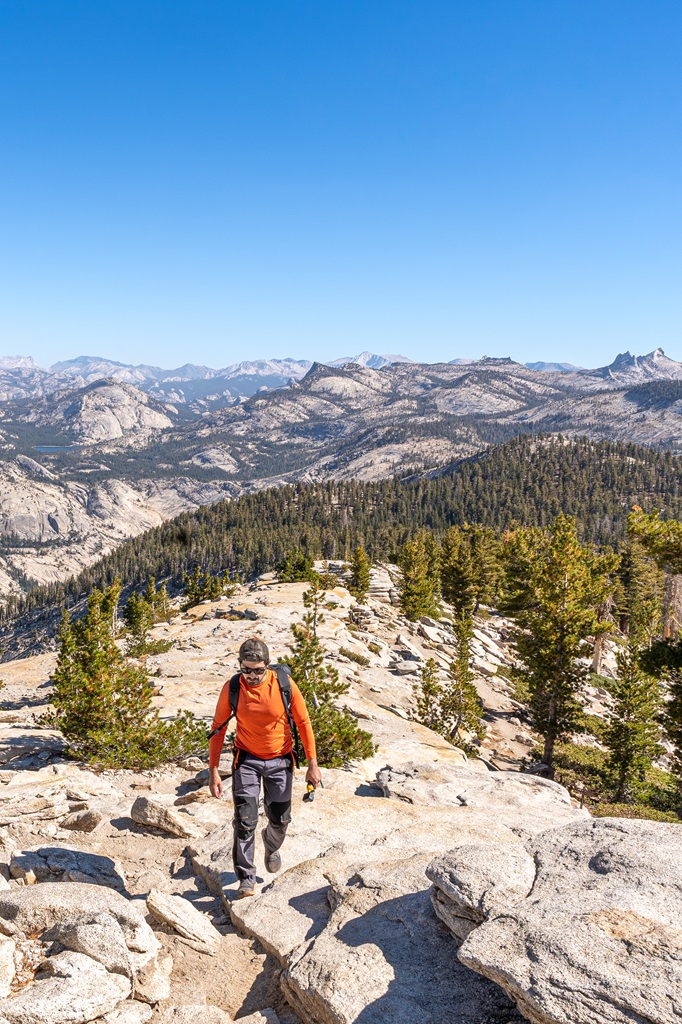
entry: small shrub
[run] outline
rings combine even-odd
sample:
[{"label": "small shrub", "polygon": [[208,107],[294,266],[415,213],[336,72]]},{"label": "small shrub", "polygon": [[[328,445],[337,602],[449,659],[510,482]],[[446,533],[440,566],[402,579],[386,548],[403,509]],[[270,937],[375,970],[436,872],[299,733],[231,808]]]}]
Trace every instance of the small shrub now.
[{"label": "small shrub", "polygon": [[370,665],[370,659],[363,655],[355,652],[342,646],[339,650],[339,654],[347,658],[353,662],[361,666],[366,667]]},{"label": "small shrub", "polygon": [[594,816],[615,817],[620,817],[632,819],[640,819],[663,822],[682,824],[679,815],[673,811],[662,811],[639,804],[628,804],[620,803],[616,804],[604,803],[599,803],[590,807],[590,811]]},{"label": "small shrub", "polygon": [[381,647],[376,643],[372,641],[367,644],[368,649],[373,653],[377,655],[381,654]]}]

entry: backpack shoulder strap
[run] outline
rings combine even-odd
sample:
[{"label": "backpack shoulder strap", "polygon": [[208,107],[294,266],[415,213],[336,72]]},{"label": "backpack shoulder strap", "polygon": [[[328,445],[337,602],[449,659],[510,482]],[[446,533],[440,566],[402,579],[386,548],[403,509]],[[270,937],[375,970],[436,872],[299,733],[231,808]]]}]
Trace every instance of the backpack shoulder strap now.
[{"label": "backpack shoulder strap", "polygon": [[236,715],[239,698],[241,673],[237,673],[231,677],[229,683],[229,700],[231,711],[231,717]]},{"label": "backpack shoulder strap", "polygon": [[236,716],[240,690],[240,673],[237,673],[230,678],[229,683],[228,697],[231,711],[229,716],[221,725],[206,733],[209,740],[215,735],[221,732],[229,723],[232,718]]},{"label": "backpack shoulder strap", "polygon": [[300,764],[300,743],[298,731],[291,712],[292,686],[291,670],[289,666],[285,664],[277,664],[270,667],[276,672],[285,711],[287,718],[293,742],[293,756],[297,768]]},{"label": "backpack shoulder strap", "polygon": [[277,664],[272,666],[273,670],[276,672],[280,689],[283,695],[286,694],[290,702],[292,693],[292,679],[290,666],[286,664]]}]

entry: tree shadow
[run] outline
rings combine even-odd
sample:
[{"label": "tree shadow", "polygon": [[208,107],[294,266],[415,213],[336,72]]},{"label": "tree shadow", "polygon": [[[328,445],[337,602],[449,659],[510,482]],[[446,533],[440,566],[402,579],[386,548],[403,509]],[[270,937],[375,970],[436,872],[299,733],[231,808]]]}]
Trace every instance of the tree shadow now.
[{"label": "tree shadow", "polygon": [[2,700],[1,711],[16,711],[28,708],[43,707],[48,705],[49,701],[47,697],[41,695],[37,697],[25,696],[13,700],[9,699]]},{"label": "tree shadow", "polygon": [[444,926],[434,915],[428,889],[384,901],[356,918],[351,919],[336,932],[335,938],[349,948],[347,967],[352,975],[353,961],[357,961],[357,985],[361,986],[368,970],[367,956],[377,955],[377,974],[389,964],[393,975],[384,993],[363,1008],[354,1019],[354,1024],[405,1024],[418,1021],[424,1024],[523,1024],[524,1020],[505,992],[492,982],[463,966],[456,957],[456,942]]}]

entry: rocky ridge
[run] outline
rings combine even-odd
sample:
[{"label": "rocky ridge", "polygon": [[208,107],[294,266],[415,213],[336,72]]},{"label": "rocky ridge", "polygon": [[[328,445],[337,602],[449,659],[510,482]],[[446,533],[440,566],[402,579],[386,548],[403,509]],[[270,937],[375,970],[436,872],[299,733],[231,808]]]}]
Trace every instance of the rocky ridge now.
[{"label": "rocky ridge", "polygon": [[[293,823],[283,851],[285,868],[273,881],[264,873],[256,898],[232,903],[231,804],[211,799],[200,760],[153,773],[93,772],[63,759],[60,735],[36,728],[33,719],[48,703],[52,654],[3,665],[5,709],[0,714],[0,1022],[212,1024],[369,1024],[549,1022],[666,1022],[682,1013],[677,930],[680,863],[675,826],[607,819],[591,820],[560,785],[515,771],[532,738],[503,673],[510,662],[509,623],[494,614],[476,620],[476,676],[487,732],[478,758],[470,758],[409,718],[413,684],[427,656],[445,668],[452,645],[447,621],[405,622],[395,607],[395,567],[374,569],[367,603],[359,607],[341,585],[327,594],[330,607],[321,631],[332,661],[351,686],[343,700],[379,745],[373,759],[324,773],[325,788],[304,804],[302,775],[295,780]],[[184,706],[209,719],[242,639],[257,632],[268,639],[274,660],[286,653],[291,623],[301,616],[303,584],[280,584],[267,575],[229,599],[205,603],[154,628],[156,637],[175,640],[172,650],[149,659],[162,715]],[[366,667],[348,657],[348,652],[370,660]],[[601,695],[585,693],[585,701],[596,705]],[[229,756],[220,769],[229,778]]]}]

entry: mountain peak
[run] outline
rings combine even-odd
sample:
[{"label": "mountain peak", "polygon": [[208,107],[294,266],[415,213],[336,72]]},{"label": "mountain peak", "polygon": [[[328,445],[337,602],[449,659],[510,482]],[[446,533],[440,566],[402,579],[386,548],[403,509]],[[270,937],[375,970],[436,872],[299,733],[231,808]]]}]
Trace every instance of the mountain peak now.
[{"label": "mountain peak", "polygon": [[380,355],[368,351],[364,351],[355,356],[345,356],[331,361],[326,365],[338,367],[351,363],[374,369],[379,369],[394,363],[411,363],[414,361],[401,355],[386,354]]},{"label": "mountain peak", "polygon": [[32,357],[16,355],[17,356],[10,356],[0,357],[0,369],[7,369],[20,370],[25,369],[32,370],[39,369],[38,365]]},{"label": "mountain peak", "polygon": [[628,351],[618,354],[612,363],[607,366],[592,370],[582,371],[588,376],[614,379],[618,383],[627,384],[654,379],[682,379],[682,363],[673,360],[666,356],[664,350],[659,347],[647,354],[642,356],[633,355]]}]

